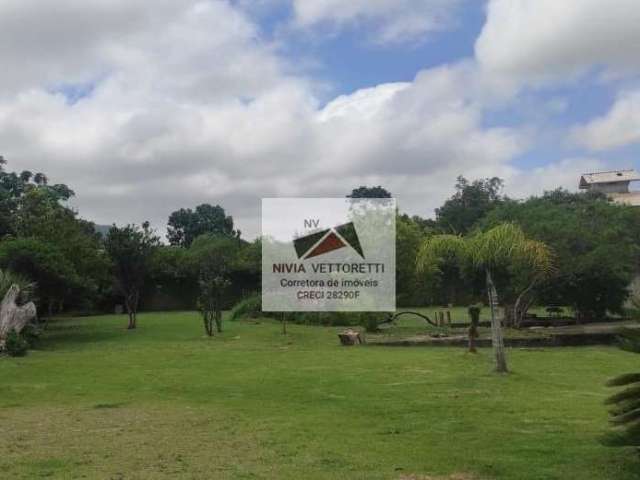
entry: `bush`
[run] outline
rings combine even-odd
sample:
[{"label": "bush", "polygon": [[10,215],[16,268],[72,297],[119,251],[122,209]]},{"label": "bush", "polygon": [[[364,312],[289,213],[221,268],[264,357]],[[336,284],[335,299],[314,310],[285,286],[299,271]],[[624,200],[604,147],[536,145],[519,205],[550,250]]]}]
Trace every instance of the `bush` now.
[{"label": "bush", "polygon": [[258,294],[254,294],[242,300],[233,307],[230,313],[229,320],[234,321],[246,318],[256,318],[262,316],[261,303],[261,296]]},{"label": "bush", "polygon": [[387,319],[388,314],[377,312],[294,312],[287,313],[285,317],[288,322],[292,323],[309,325],[330,326],[341,326],[345,327],[358,326],[363,326],[368,332],[374,332],[378,330],[378,326]]},{"label": "bush", "polygon": [[32,324],[27,324],[20,333],[20,335],[27,343],[30,348],[34,346],[38,340],[41,334],[40,329],[36,326]]},{"label": "bush", "polygon": [[24,337],[13,330],[11,330],[7,336],[5,346],[7,354],[13,357],[20,357],[26,355],[29,345],[27,341]]},{"label": "bush", "polygon": [[360,320],[360,324],[364,327],[367,332],[372,333],[377,331],[380,324],[387,320],[387,315],[383,313],[359,312]]}]

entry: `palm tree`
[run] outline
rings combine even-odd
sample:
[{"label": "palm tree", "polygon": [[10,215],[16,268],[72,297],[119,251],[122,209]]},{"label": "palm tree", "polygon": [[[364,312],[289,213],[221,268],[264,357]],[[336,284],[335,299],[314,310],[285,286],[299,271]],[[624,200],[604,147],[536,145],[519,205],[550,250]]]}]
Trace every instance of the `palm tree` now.
[{"label": "palm tree", "polygon": [[26,301],[32,299],[35,287],[35,283],[31,282],[24,277],[7,270],[0,270],[0,302],[4,298],[9,289],[13,285],[17,285],[21,292],[21,300]]},{"label": "palm tree", "polygon": [[532,279],[538,279],[553,272],[553,255],[548,246],[538,241],[527,239],[520,227],[514,224],[506,223],[493,228],[485,232],[479,232],[467,237],[452,235],[438,235],[428,238],[423,244],[417,256],[417,266],[419,271],[431,275],[440,275],[441,267],[447,262],[456,264],[462,268],[467,267],[484,275],[491,314],[492,345],[494,350],[497,373],[508,373],[501,323],[497,316],[498,296],[493,273],[498,269],[517,269],[519,273]]},{"label": "palm tree", "polygon": [[[603,443],[610,446],[627,446],[640,447],[640,372],[621,375],[608,381],[607,385],[613,387],[627,387],[607,399],[605,403],[612,406],[610,413],[610,421],[614,428],[602,438]],[[621,335],[621,348],[629,352],[640,353],[640,330],[634,329],[625,329]]]}]

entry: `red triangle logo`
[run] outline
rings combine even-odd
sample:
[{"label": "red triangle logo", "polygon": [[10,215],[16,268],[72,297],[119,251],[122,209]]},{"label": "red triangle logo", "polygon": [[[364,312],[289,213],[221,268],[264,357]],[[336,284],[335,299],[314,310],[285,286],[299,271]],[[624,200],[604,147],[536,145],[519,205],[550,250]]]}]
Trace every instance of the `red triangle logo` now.
[{"label": "red triangle logo", "polygon": [[309,258],[317,256],[339,249],[347,246],[334,232],[330,232],[305,258]]}]

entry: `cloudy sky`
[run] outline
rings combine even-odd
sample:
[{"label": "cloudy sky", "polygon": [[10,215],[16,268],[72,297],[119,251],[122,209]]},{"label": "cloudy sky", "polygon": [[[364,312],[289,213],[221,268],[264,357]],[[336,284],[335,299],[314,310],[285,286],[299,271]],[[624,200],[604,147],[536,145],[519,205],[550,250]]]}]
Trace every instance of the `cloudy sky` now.
[{"label": "cloudy sky", "polygon": [[473,178],[496,175],[505,178],[509,195],[521,197],[559,186],[575,190],[579,173],[601,169],[640,167],[640,3],[634,0],[101,0],[0,0],[0,151],[13,170],[45,171],[53,182],[66,182],[77,194],[74,204],[82,217],[104,224],[149,221],[162,232],[171,211],[205,202],[224,206],[249,239],[259,233],[260,198],[279,196],[343,196],[356,186],[381,184],[395,194],[403,211],[428,217],[452,193],[457,174]]}]

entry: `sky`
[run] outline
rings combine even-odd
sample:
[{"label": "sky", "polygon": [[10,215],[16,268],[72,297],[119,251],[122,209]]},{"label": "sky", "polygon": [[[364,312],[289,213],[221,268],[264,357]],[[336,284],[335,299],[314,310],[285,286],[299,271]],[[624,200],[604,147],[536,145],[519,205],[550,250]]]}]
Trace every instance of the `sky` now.
[{"label": "sky", "polygon": [[576,190],[580,173],[640,166],[640,2],[633,0],[255,0],[0,0],[0,152],[8,161],[10,170],[44,171],[53,183],[67,183],[77,194],[72,203],[82,217],[100,224],[149,222],[162,233],[170,212],[204,203],[222,205],[248,240],[260,234],[260,199],[264,197],[341,197],[360,185],[382,185],[396,196],[401,211],[429,218],[452,192],[458,174],[471,179],[498,176],[506,181],[505,193],[518,199],[559,187]]}]

